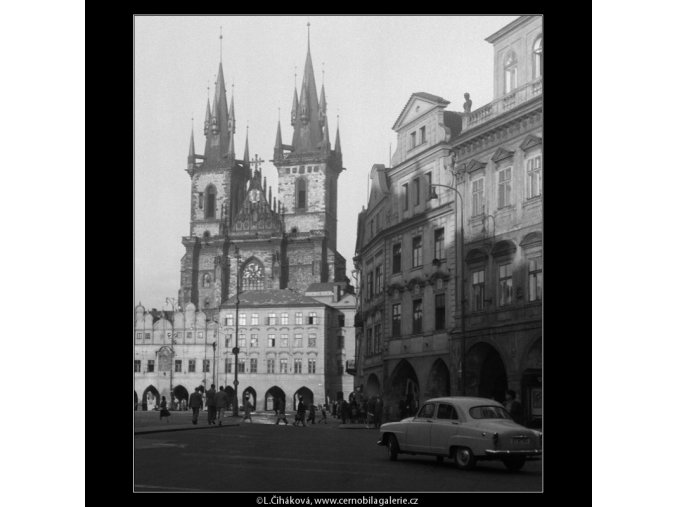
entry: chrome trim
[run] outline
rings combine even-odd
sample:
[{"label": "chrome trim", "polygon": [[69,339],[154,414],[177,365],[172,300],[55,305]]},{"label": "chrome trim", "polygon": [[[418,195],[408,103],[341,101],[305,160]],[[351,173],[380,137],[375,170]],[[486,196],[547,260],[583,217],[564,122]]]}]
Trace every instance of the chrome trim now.
[{"label": "chrome trim", "polygon": [[543,451],[538,449],[526,450],[500,450],[486,449],[485,452],[486,454],[498,456],[519,455],[541,455]]}]

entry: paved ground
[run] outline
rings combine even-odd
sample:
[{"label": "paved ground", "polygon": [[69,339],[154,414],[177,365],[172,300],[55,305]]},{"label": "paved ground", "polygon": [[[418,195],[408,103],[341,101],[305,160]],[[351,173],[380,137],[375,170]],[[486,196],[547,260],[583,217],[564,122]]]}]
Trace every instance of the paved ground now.
[{"label": "paved ground", "polygon": [[[459,470],[447,460],[441,465],[436,464],[435,459],[427,456],[401,456],[397,462],[388,461],[385,449],[374,444],[380,436],[377,430],[361,429],[356,425],[347,428],[331,417],[327,425],[310,425],[305,428],[272,424],[275,417],[256,414],[253,422],[224,427],[206,426],[206,413],[201,413],[199,426],[191,426],[189,414],[174,412],[169,425],[186,431],[145,433],[135,435],[135,482],[137,491],[241,491],[264,492],[325,491],[368,492],[419,491],[541,491],[541,461],[528,461],[521,472],[509,473],[501,463],[488,462],[479,464],[475,470],[466,472]],[[152,419],[160,420],[157,412],[136,413],[137,431],[151,431],[158,426]]]}]

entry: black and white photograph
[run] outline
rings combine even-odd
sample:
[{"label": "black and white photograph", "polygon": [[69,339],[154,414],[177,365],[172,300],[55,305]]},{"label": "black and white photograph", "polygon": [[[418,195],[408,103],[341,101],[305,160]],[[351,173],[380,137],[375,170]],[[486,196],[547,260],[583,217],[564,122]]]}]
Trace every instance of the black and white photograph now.
[{"label": "black and white photograph", "polygon": [[[542,303],[543,295],[543,16],[515,16],[136,16],[134,22],[134,234],[134,491],[139,492],[273,492],[542,491],[543,434]],[[448,56],[440,60],[432,56],[441,49]]]}]

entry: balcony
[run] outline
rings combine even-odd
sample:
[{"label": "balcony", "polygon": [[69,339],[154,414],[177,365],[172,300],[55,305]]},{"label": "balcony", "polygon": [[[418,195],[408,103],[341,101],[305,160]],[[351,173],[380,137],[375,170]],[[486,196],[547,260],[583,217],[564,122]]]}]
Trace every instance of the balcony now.
[{"label": "balcony", "polygon": [[462,131],[473,128],[490,120],[542,94],[542,78],[538,78],[517,88],[511,92],[468,114],[463,114],[462,125]]}]

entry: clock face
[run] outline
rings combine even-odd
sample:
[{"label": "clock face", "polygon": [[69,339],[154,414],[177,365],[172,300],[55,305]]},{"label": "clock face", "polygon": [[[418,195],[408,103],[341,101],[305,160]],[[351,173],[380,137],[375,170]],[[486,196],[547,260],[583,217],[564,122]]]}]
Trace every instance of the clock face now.
[{"label": "clock face", "polygon": [[253,189],[249,194],[249,198],[250,202],[254,203],[258,203],[260,201],[261,197],[261,191],[257,189]]}]

